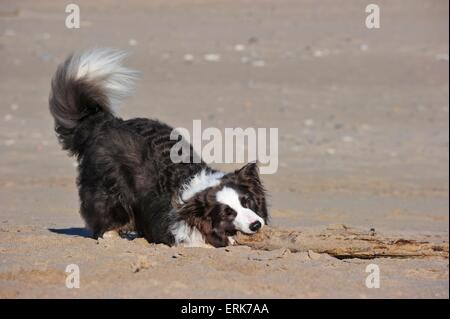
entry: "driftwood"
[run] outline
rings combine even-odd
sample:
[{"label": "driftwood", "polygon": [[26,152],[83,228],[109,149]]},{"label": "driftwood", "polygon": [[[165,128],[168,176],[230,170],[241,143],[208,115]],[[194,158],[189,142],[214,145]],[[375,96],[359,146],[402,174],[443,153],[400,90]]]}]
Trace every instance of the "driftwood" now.
[{"label": "driftwood", "polygon": [[339,259],[354,258],[369,259],[379,257],[407,258],[416,257],[425,257],[438,256],[448,258],[449,254],[448,238],[437,236],[429,237],[406,238],[398,236],[384,236],[375,232],[373,229],[369,231],[365,231],[341,225],[327,227],[325,230],[315,230],[293,231],[269,227],[265,227],[262,231],[257,234],[250,236],[240,234],[235,237],[237,244],[246,245],[256,249],[267,250],[273,250],[283,248],[288,249],[292,252],[303,252],[312,251],[318,253],[326,253]]}]

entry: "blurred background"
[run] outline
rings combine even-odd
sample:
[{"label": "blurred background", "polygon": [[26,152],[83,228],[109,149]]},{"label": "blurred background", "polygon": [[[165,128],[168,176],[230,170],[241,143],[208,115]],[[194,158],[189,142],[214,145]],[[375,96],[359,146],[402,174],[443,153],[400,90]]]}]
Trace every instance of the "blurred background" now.
[{"label": "blurred background", "polygon": [[[407,232],[431,232],[448,233],[449,133],[449,2],[444,0],[376,1],[381,9],[381,29],[367,29],[365,6],[371,2],[345,0],[265,1],[74,1],[80,6],[81,26],[78,30],[65,28],[67,1],[15,1],[1,0],[0,8],[0,223],[70,227],[84,225],[78,214],[78,197],[75,184],[76,170],[74,162],[57,144],[47,102],[51,77],[58,64],[71,52],[96,46],[126,49],[132,53],[126,64],[142,72],[135,95],[128,100],[120,113],[124,118],[139,117],[157,118],[176,127],[192,128],[192,119],[202,119],[202,127],[279,127],[279,168],[276,174],[263,176],[270,198],[273,225],[303,227],[341,223],[368,228]],[[236,166],[214,165],[222,169],[231,169]]]}]

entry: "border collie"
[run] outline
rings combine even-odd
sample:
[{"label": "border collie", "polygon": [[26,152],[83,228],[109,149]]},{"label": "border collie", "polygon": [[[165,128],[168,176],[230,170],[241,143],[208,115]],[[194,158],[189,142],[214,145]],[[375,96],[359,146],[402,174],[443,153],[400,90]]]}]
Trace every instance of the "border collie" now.
[{"label": "border collie", "polygon": [[116,108],[123,98],[130,95],[137,72],[121,66],[126,53],[109,49],[96,49],[69,56],[58,68],[52,80],[49,101],[50,110],[55,122],[55,131],[62,148],[77,158],[79,164],[77,182],[80,200],[80,213],[89,229],[93,232],[94,238],[102,237],[107,232],[117,232],[123,234],[129,231],[136,232],[152,243],[162,243],[173,245],[222,247],[233,243],[232,236],[238,231],[248,234],[254,234],[268,222],[265,191],[260,179],[257,163],[250,163],[230,174],[212,169],[205,162],[196,163],[192,160],[195,155],[190,143],[190,161],[175,164],[170,157],[170,151],[173,145],[183,140],[170,140],[173,128],[156,120],[141,118],[124,120],[115,115]]}]

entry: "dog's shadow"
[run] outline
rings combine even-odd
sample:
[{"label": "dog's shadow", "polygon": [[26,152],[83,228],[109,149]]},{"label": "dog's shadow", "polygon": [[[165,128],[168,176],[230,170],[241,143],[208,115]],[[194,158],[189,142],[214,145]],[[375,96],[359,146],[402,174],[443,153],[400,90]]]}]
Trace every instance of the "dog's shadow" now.
[{"label": "dog's shadow", "polygon": [[85,228],[73,227],[69,227],[71,228],[59,228],[61,229],[53,228],[48,228],[49,231],[53,233],[70,236],[76,237],[93,238],[93,233],[87,229]]},{"label": "dog's shadow", "polygon": [[[50,232],[62,235],[70,236],[75,237],[81,237],[86,238],[95,239],[92,232],[85,228],[73,227],[69,227],[71,228],[60,228],[62,229],[48,228]],[[136,232],[125,232],[120,234],[120,237],[129,240],[133,240],[140,237]]]}]

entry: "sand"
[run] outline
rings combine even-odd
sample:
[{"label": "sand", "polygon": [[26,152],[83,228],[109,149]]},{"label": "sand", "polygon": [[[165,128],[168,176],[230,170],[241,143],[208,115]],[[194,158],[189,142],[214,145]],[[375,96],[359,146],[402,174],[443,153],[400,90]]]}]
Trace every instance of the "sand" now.
[{"label": "sand", "polygon": [[[449,216],[449,144],[448,1],[379,2],[382,9],[381,29],[366,30],[364,6],[358,1],[258,1],[258,5],[247,1],[114,1],[78,1],[81,9],[81,29],[65,29],[65,4],[45,1],[2,1],[0,11],[0,298],[168,297],[245,298],[445,298],[449,298],[448,257],[349,259],[339,259],[325,253],[294,251],[284,248],[268,251],[242,245],[219,249],[183,248],[149,244],[143,239],[92,240],[79,215],[74,161],[61,151],[53,132],[47,102],[51,74],[68,53],[76,49],[102,45],[131,50],[130,66],[142,72],[136,93],[119,113],[125,118],[140,116],[158,118],[177,127],[192,128],[192,119],[202,119],[202,127],[279,127],[279,168],[276,174],[262,176],[269,193],[273,227],[303,231],[327,229],[331,224],[343,224],[368,231],[372,228],[383,233],[425,239],[436,238],[448,244]],[[74,263],[80,268],[80,288],[66,288],[66,266]],[[380,270],[380,288],[366,288],[368,264],[377,264]],[[240,165],[216,164],[217,169],[231,170]]]}]

